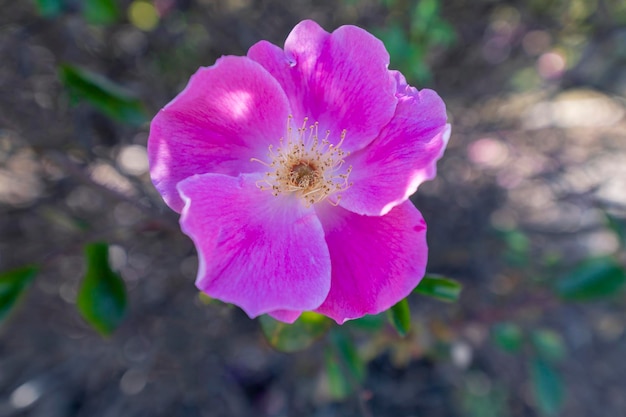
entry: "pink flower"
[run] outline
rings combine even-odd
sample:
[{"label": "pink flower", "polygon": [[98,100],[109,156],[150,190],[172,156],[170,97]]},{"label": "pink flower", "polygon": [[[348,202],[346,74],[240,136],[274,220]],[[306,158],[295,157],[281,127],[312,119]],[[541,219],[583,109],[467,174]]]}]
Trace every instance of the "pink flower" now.
[{"label": "pink flower", "polygon": [[344,26],[329,34],[313,21],[303,21],[288,35],[284,50],[263,40],[250,48],[246,57],[224,56],[211,67],[199,69],[185,89],[152,120],[148,147],[152,180],[168,205],[181,214],[181,229],[193,239],[199,255],[198,288],[215,298],[238,305],[252,318],[265,313],[285,322],[292,322],[304,311],[316,311],[340,322],[384,311],[408,295],[424,275],[427,260],[426,225],[421,215],[408,199],[421,182],[433,178],[450,133],[444,104],[436,93],[426,89],[419,91],[408,85],[400,72],[388,70],[389,56],[381,41],[356,26]]}]

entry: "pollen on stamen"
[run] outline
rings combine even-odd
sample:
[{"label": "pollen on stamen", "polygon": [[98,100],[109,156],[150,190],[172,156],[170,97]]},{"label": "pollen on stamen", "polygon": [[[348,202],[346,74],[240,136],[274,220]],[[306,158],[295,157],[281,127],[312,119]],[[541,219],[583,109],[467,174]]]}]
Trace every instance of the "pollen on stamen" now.
[{"label": "pollen on stamen", "polygon": [[278,147],[269,146],[267,157],[268,162],[255,158],[250,160],[260,163],[270,169],[263,178],[255,183],[261,191],[270,190],[275,197],[284,194],[296,194],[307,207],[324,200],[333,195],[332,199],[326,200],[337,206],[341,197],[339,193],[352,185],[348,180],[352,167],[344,168],[344,158],[350,154],[340,149],[346,136],[345,129],[341,132],[339,141],[334,145],[329,140],[331,132],[327,130],[324,137],[320,139],[318,135],[319,126],[318,121],[308,126],[308,118],[305,118],[300,128],[293,129],[292,124],[293,117],[289,116],[287,122],[286,137],[280,138]]}]

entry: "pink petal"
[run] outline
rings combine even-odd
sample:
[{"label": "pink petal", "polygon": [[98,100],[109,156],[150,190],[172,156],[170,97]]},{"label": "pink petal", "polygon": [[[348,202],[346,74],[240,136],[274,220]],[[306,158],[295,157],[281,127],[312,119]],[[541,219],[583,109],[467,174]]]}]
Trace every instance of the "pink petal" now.
[{"label": "pink petal", "polygon": [[444,103],[434,91],[425,89],[418,92],[414,88],[406,86],[408,95],[402,95],[394,117],[375,140],[367,148],[349,156],[345,164],[353,166],[349,179],[353,185],[341,194],[340,206],[356,213],[370,215],[385,215],[394,207],[406,201],[417,189],[421,183],[434,177],[436,173],[436,162],[442,155],[450,134],[450,125],[446,124],[447,117]]},{"label": "pink petal", "polygon": [[354,151],[364,147],[373,140],[393,115],[397,101],[395,97],[396,79],[388,70],[389,56],[382,42],[367,32],[355,26],[343,26],[329,34],[313,21],[307,20],[297,25],[286,39],[284,52],[279,48],[266,42],[260,42],[250,48],[248,56],[262,65],[278,80],[289,98],[296,125],[306,116],[311,122],[318,121],[322,132],[330,130],[329,140],[334,143],[338,142],[343,130],[348,131],[343,147],[347,151]]},{"label": "pink petal", "polygon": [[195,243],[199,256],[199,268],[196,285],[210,296],[239,306],[251,317],[278,310],[310,310],[319,306],[328,293],[330,284],[330,260],[321,225],[313,210],[305,208],[298,199],[289,197],[275,197],[268,191],[260,191],[255,184],[261,176],[257,174],[245,174],[238,177],[232,177],[219,174],[205,174],[191,177],[179,183],[178,188],[185,203],[181,216],[181,228]]},{"label": "pink petal", "polygon": [[268,313],[271,317],[277,320],[290,324],[294,323],[300,316],[302,312],[300,311],[278,310]]},{"label": "pink petal", "polygon": [[347,320],[361,317],[367,314],[377,314],[389,308],[408,295],[417,285],[424,275],[427,261],[426,226],[421,213],[408,201],[392,209],[386,216],[362,216],[337,207],[327,205],[316,208],[326,234],[326,240],[331,254],[332,270],[331,289],[325,301],[316,311],[332,318],[341,324]]},{"label": "pink petal", "polygon": [[168,205],[178,213],[184,205],[176,190],[176,183],[194,174],[217,173],[232,175],[259,170],[263,167],[259,163],[250,161],[251,157],[261,158],[267,154],[269,144],[275,142],[284,135],[289,109],[286,97],[280,86],[272,76],[257,63],[245,57],[223,57],[211,67],[199,69],[182,92],[156,115],[151,125],[148,149],[152,180]]}]

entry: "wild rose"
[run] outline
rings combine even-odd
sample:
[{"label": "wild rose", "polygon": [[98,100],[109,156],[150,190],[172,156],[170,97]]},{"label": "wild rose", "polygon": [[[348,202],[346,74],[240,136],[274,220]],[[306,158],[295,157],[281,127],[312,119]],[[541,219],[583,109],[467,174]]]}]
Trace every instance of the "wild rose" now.
[{"label": "wild rose", "polygon": [[151,125],[148,147],[152,179],[168,206],[181,214],[181,228],[194,242],[200,258],[196,286],[210,296],[240,306],[251,318],[266,313],[284,322],[292,322],[304,311],[316,311],[340,322],[384,311],[408,295],[423,277],[427,260],[426,225],[421,215],[408,199],[423,181],[433,178],[450,133],[443,101],[433,90],[411,88],[399,72],[388,70],[389,56],[381,41],[359,27],[343,26],[329,34],[313,21],[303,21],[288,35],[284,50],[263,40],[253,46],[245,57],[223,56],[212,66],[198,70],[185,89],[156,115]]}]

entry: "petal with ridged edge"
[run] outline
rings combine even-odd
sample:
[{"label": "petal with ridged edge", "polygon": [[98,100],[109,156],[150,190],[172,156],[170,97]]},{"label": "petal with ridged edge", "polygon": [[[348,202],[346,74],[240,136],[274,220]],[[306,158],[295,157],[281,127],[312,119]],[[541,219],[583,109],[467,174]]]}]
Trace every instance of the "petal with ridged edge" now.
[{"label": "petal with ridged edge", "polygon": [[359,318],[367,314],[377,314],[386,310],[407,296],[417,285],[424,275],[427,261],[426,225],[420,212],[408,201],[392,209],[386,216],[362,216],[338,207],[320,206],[316,209],[325,232],[331,258],[332,271],[331,288],[327,298],[316,312],[329,316],[340,324],[347,320]]},{"label": "petal with ridged edge", "polygon": [[290,324],[294,323],[298,319],[302,313],[301,311],[278,310],[268,313],[271,317],[277,320]]},{"label": "petal with ridged edge", "polygon": [[198,288],[210,296],[239,306],[251,317],[278,310],[311,310],[319,306],[328,293],[330,284],[330,260],[321,225],[313,209],[305,207],[298,199],[291,196],[274,197],[269,191],[261,191],[255,184],[262,176],[255,174],[246,174],[236,177],[217,174],[195,175],[179,183],[178,188],[185,203],[181,216],[181,228],[195,243],[199,257],[199,269],[196,283]]},{"label": "petal with ridged edge", "polygon": [[151,175],[154,184],[170,207],[179,213],[184,205],[176,190],[176,183],[195,174],[216,173],[232,175],[260,170],[263,166],[249,159],[265,157],[270,144],[275,143],[284,135],[288,116],[290,112],[286,96],[278,83],[263,67],[248,58],[227,56],[220,59],[211,67],[199,69],[182,92],[156,115],[151,124],[148,147]]},{"label": "petal with ridged edge", "polygon": [[248,52],[248,57],[260,63],[278,80],[289,98],[296,125],[306,116],[310,122],[318,121],[322,131],[330,130],[330,143],[338,143],[343,130],[348,131],[342,148],[350,152],[363,148],[375,138],[392,117],[396,106],[396,77],[388,70],[389,56],[381,41],[364,30],[355,26],[342,26],[330,34],[313,21],[305,20],[295,27],[286,40],[284,50],[265,41],[253,45]]},{"label": "petal with ridged edge", "polygon": [[356,213],[370,215],[385,215],[394,207],[406,201],[417,189],[420,184],[435,177],[437,160],[442,156],[450,135],[450,125],[446,123],[447,116],[444,103],[434,91],[426,89],[419,91],[406,85],[406,93],[401,96],[394,118],[382,131],[376,140],[366,148],[346,158],[346,164],[353,167],[349,179],[352,185],[341,194],[340,206]]}]

